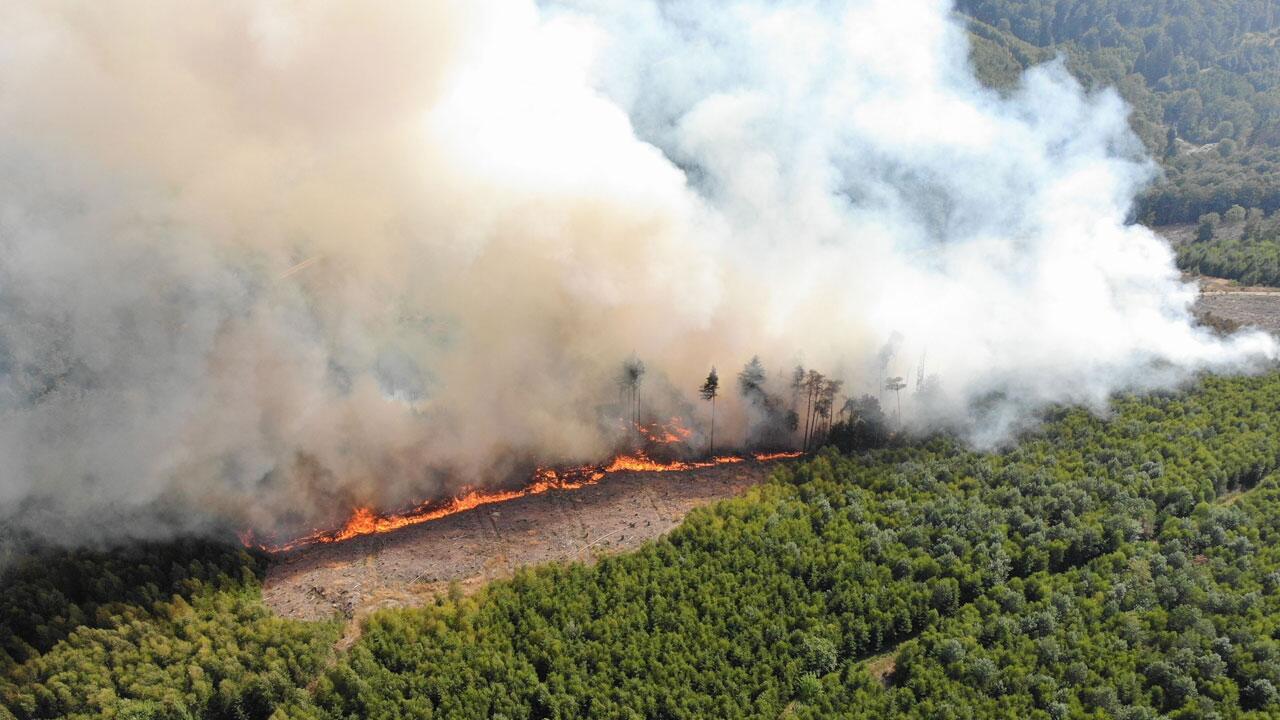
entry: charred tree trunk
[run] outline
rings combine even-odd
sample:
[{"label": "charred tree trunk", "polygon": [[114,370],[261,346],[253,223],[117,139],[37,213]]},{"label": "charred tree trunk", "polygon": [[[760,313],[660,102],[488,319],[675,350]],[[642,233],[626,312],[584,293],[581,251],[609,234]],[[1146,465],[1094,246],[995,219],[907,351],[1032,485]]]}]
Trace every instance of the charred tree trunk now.
[{"label": "charred tree trunk", "polygon": [[710,433],[709,450],[709,454],[714,457],[714,437],[716,404],[714,396],[711,401],[712,405]]},{"label": "charred tree trunk", "polygon": [[807,452],[810,440],[810,427],[811,423],[814,389],[810,383],[807,399],[805,421],[805,427],[803,439],[802,450]]}]

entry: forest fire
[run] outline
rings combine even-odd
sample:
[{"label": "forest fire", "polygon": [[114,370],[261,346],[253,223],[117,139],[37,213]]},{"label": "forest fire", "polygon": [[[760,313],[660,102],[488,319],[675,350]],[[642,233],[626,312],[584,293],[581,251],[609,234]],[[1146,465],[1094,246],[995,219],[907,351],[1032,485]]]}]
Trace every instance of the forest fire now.
[{"label": "forest fire", "polygon": [[643,451],[630,455],[621,455],[617,457],[605,468],[605,472],[631,471],[646,472],[660,472],[681,471],[704,468],[724,464],[743,462],[743,458],[736,456],[723,456],[715,457],[709,461],[681,461],[661,462],[650,459]]},{"label": "forest fire", "polygon": [[675,416],[666,422],[655,422],[646,424],[638,423],[637,428],[642,437],[651,443],[660,444],[669,444],[687,441],[693,436],[693,431],[683,425],[680,419]]},{"label": "forest fire", "polygon": [[[554,490],[573,490],[597,483],[613,472],[662,472],[685,471],[746,462],[747,458],[736,455],[717,456],[705,461],[681,461],[659,462],[640,451],[629,455],[618,455],[606,466],[582,466],[563,469],[539,468],[528,485],[520,489],[486,491],[470,490],[450,500],[425,502],[407,511],[394,513],[380,513],[369,507],[358,507],[341,528],[334,530],[320,530],[281,544],[260,541],[249,531],[239,537],[243,544],[274,554],[286,552],[311,545],[338,543],[358,537],[389,532],[405,527],[425,523],[482,506],[501,503]],[[800,457],[802,452],[756,453],[750,457],[760,463]],[[676,420],[674,426],[658,426],[683,429]]]},{"label": "forest fire", "polygon": [[803,455],[803,452],[797,451],[791,452],[759,453],[753,455],[754,459],[759,462],[767,462],[776,460],[797,458]]}]

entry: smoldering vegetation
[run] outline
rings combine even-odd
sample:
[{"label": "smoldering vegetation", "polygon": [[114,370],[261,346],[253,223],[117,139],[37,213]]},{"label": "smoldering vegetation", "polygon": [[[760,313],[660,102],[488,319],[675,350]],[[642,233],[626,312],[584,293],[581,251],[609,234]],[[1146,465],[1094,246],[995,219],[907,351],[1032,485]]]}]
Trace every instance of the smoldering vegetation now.
[{"label": "smoldering vegetation", "polygon": [[[813,2],[473,1],[306,3],[188,0],[93,7],[61,2],[0,4],[0,490],[0,521],[11,531],[70,542],[233,526],[283,532],[335,523],[357,505],[388,507],[524,476],[532,466],[598,461],[628,443],[635,424],[677,418],[710,441],[710,404],[696,395],[709,367],[736,368],[758,354],[764,372],[755,389],[723,393],[715,419],[717,445],[800,445],[837,432],[844,400],[871,395],[900,426],[952,429],[979,445],[999,442],[1047,403],[1101,404],[1113,391],[1169,386],[1202,369],[1246,369],[1275,356],[1274,342],[1258,332],[1216,337],[1191,321],[1194,289],[1179,280],[1167,245],[1127,220],[1132,197],[1153,175],[1114,92],[1084,93],[1058,62],[1034,69],[1007,95],[981,88],[968,65],[965,38],[942,0]],[[829,386],[793,393],[790,369],[820,367]],[[635,394],[618,385],[618,367],[634,356],[646,364]]]}]

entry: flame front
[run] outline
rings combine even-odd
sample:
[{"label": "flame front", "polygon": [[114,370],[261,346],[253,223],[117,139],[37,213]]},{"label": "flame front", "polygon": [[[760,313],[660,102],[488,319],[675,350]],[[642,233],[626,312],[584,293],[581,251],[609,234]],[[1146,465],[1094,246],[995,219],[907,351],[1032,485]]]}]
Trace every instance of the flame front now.
[{"label": "flame front", "polygon": [[753,454],[754,459],[759,462],[766,462],[784,459],[792,459],[800,457],[805,453],[798,451],[792,452],[760,453]]},{"label": "flame front", "polygon": [[709,461],[681,461],[661,462],[650,459],[643,451],[630,455],[622,455],[617,457],[604,469],[605,473],[622,471],[645,472],[659,472],[684,471],[712,467],[718,465],[744,462],[744,458],[737,456],[718,456]]},{"label": "flame front", "polygon": [[655,422],[646,424],[640,423],[636,425],[641,436],[649,442],[662,445],[688,441],[693,435],[693,431],[685,426],[678,417],[673,417],[666,422]]},{"label": "flame front", "polygon": [[[272,553],[280,553],[315,544],[330,544],[428,522],[486,505],[501,503],[523,497],[541,494],[554,490],[573,490],[600,482],[607,474],[619,472],[657,472],[686,471],[745,462],[746,458],[734,455],[717,456],[707,461],[683,461],[661,462],[652,459],[642,452],[629,455],[620,455],[606,466],[583,466],[564,469],[539,468],[528,485],[518,490],[500,491],[469,490],[451,500],[426,502],[411,510],[401,513],[382,514],[367,506],[358,507],[340,529],[327,531],[319,530],[281,545],[274,545],[258,542],[250,530],[239,535],[244,546],[253,547]],[[804,454],[799,452],[756,453],[751,457],[758,462],[795,458]],[[675,428],[684,428],[673,418]]]}]

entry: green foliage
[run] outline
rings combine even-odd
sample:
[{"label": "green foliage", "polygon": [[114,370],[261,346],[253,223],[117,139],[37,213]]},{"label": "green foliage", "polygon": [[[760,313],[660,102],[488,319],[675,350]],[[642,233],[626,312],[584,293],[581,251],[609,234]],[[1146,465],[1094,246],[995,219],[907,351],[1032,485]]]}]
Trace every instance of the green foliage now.
[{"label": "green foliage", "polygon": [[[271,618],[258,597],[255,558],[231,550],[187,548],[181,561],[190,582],[171,595],[173,571],[101,554],[94,565],[68,559],[98,592],[78,595],[56,561],[23,570],[22,592],[54,591],[69,599],[43,617],[38,603],[13,603],[10,637],[48,638],[7,667],[0,683],[0,717],[285,718],[777,717],[1264,718],[1280,711],[1280,372],[1258,377],[1207,378],[1188,392],[1117,398],[1106,420],[1079,410],[1054,410],[1039,429],[998,453],[977,453],[945,439],[843,455],[829,447],[810,460],[777,470],[771,482],[742,497],[695,511],[668,537],[595,564],[529,568],[470,597],[452,591],[427,608],[383,611],[366,619],[361,638],[347,653],[327,663],[339,627]],[[75,625],[52,615],[85,602],[97,602],[98,616],[47,637],[12,628]],[[108,578],[124,572],[148,594],[134,596]],[[225,556],[239,563],[213,575],[193,571]]]},{"label": "green foliage", "polygon": [[305,701],[304,683],[318,672],[339,632],[337,623],[304,624],[272,617],[261,602],[257,583],[262,561],[232,547],[195,540],[160,545],[150,544],[108,552],[47,552],[6,574],[0,635],[5,639],[6,666],[0,680],[0,718],[247,718],[267,718],[278,706]]},{"label": "green foliage", "polygon": [[1247,223],[1243,233],[1235,233],[1241,237],[1214,236],[1177,247],[1177,262],[1179,267],[1188,271],[1211,276],[1232,279],[1246,285],[1259,285],[1280,287],[1280,217],[1274,217],[1269,221],[1254,220],[1251,228]]},{"label": "green foliage", "polygon": [[175,595],[188,599],[204,589],[235,589],[264,570],[262,560],[234,547],[198,540],[185,540],[168,543],[143,543],[109,552],[89,550],[39,552],[6,571],[0,581],[7,591],[0,595],[0,670],[45,652],[79,626],[100,627],[113,616],[135,607],[146,607]]},{"label": "green foliage", "polygon": [[1089,88],[1115,87],[1133,108],[1132,126],[1154,156],[1161,159],[1166,178],[1143,198],[1139,216],[1152,224],[1189,223],[1208,212],[1224,212],[1233,205],[1263,208],[1270,212],[1280,207],[1280,16],[1271,0],[1245,0],[1229,3],[1212,0],[1182,0],[1172,3],[1149,0],[960,0],[957,8],[970,19],[974,63],[980,78],[992,86],[1006,88],[1015,84],[1021,70],[1061,54],[1071,72]]},{"label": "green foliage", "polygon": [[[434,608],[380,613],[367,623],[361,642],[317,684],[317,712],[330,717],[800,717],[1157,717],[1242,717],[1253,708],[1272,709],[1280,607],[1263,583],[1280,584],[1277,522],[1280,498],[1274,479],[1258,485],[1280,462],[1280,374],[1262,378],[1208,379],[1196,394],[1118,399],[1111,421],[1068,410],[1016,447],[1000,454],[977,454],[940,439],[920,447],[884,449],[849,458],[828,450],[805,464],[779,471],[773,483],[739,499],[694,513],[668,538],[597,565],[530,569],[471,598],[440,599]],[[867,673],[866,660],[888,650],[898,666],[884,686]],[[1216,501],[1247,492],[1234,504]]]},{"label": "green foliage", "polygon": [[1208,242],[1214,238],[1217,228],[1220,223],[1221,219],[1217,213],[1208,213],[1200,217],[1196,238],[1197,242]]}]

